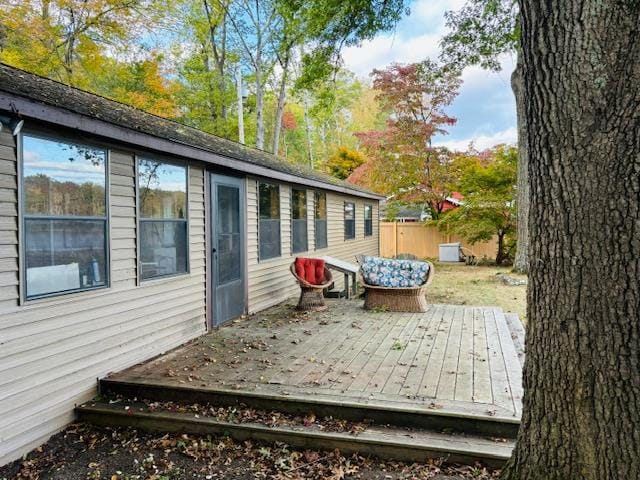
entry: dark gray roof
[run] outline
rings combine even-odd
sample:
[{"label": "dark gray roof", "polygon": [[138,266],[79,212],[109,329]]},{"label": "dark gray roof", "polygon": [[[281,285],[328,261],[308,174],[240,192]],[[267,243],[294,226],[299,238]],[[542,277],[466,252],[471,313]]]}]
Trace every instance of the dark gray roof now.
[{"label": "dark gray roof", "polygon": [[[371,192],[299,164],[293,164],[261,150],[255,149],[143,111],[121,103],[0,63],[0,92],[4,92],[50,106],[55,107],[80,115],[112,124],[122,128],[164,139],[182,145],[193,147],[247,164],[251,164],[274,171],[292,175],[301,179],[301,184],[306,179],[347,190],[354,195],[377,196]],[[243,171],[248,171],[245,164]],[[21,113],[18,107],[17,115]]]}]

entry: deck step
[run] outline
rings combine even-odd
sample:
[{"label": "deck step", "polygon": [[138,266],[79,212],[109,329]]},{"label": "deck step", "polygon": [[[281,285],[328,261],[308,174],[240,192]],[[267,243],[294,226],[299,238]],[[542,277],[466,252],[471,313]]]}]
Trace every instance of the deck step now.
[{"label": "deck step", "polygon": [[447,462],[468,464],[479,462],[492,467],[500,467],[509,457],[515,441],[484,438],[479,436],[457,435],[421,430],[412,430],[386,426],[371,426],[358,434],[322,431],[318,428],[293,425],[273,427],[258,423],[235,423],[220,421],[212,417],[197,416],[193,413],[181,413],[159,410],[150,411],[143,403],[123,403],[91,402],[75,408],[80,420],[103,426],[130,426],[146,431],[169,432],[179,432],[195,434],[226,435],[238,441],[249,439],[266,442],[283,442],[296,448],[329,450],[338,449],[344,454],[358,453],[365,456],[374,456],[382,459],[408,461],[424,461],[431,458],[442,458]]},{"label": "deck step", "polygon": [[393,425],[399,427],[417,428],[434,431],[448,431],[470,435],[510,438],[516,437],[520,422],[517,417],[495,414],[491,417],[484,412],[472,410],[473,404],[457,411],[422,408],[413,405],[371,400],[357,400],[346,397],[300,396],[293,394],[286,395],[262,392],[227,390],[212,387],[158,384],[142,379],[135,381],[124,381],[106,378],[100,381],[100,393],[104,396],[118,396],[128,399],[144,399],[159,402],[174,402],[207,404],[212,406],[223,407],[243,405],[250,408],[269,411],[273,410],[291,414],[305,414],[312,411],[320,417],[330,417],[358,422],[371,419],[376,425]]},{"label": "deck step", "polygon": [[509,312],[504,314],[507,325],[514,343],[517,355],[521,365],[524,365],[525,355],[525,330],[521,320],[517,314]]}]

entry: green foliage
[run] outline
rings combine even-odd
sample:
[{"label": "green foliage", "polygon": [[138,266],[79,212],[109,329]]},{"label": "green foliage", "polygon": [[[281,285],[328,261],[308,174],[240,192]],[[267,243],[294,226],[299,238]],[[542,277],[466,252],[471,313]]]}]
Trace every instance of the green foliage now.
[{"label": "green foliage", "polygon": [[337,178],[341,179],[345,179],[359,166],[365,162],[365,158],[363,154],[355,150],[344,147],[339,147],[337,151],[332,155],[330,156],[325,165],[327,172]]},{"label": "green foliage", "polygon": [[457,12],[446,12],[447,26],[452,30],[442,39],[442,58],[445,63],[462,68],[469,65],[477,65],[490,70],[500,70],[499,55],[517,50],[520,35],[518,20],[518,4],[516,0],[470,0]]},{"label": "green foliage", "polygon": [[498,237],[499,247],[495,263],[500,264],[507,259],[510,252],[508,245],[516,230],[516,204],[517,148],[507,146],[499,146],[492,150],[476,156],[466,155],[460,158],[462,173],[454,188],[465,196],[462,205],[445,213],[438,222],[439,228],[456,233],[472,244]]},{"label": "green foliage", "polygon": [[340,69],[340,51],[345,46],[355,45],[364,40],[372,38],[379,32],[391,30],[404,15],[410,13],[403,0],[282,0],[296,16],[302,20],[309,42],[314,48],[303,56],[302,72],[296,84],[298,88],[311,90],[318,84],[326,81]]}]

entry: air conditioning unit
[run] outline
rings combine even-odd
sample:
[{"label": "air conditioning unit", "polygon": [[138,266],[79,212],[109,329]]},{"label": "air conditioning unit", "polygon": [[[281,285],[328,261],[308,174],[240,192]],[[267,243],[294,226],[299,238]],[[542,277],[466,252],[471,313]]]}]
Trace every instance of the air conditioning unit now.
[{"label": "air conditioning unit", "polygon": [[461,245],[458,241],[458,243],[454,243],[442,244],[439,245],[439,261],[442,262],[456,262],[456,263],[461,261]]}]

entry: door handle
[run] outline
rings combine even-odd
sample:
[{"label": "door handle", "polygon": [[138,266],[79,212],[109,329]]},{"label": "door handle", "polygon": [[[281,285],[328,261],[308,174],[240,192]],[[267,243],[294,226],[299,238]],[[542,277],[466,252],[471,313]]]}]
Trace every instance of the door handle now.
[{"label": "door handle", "polygon": [[214,253],[214,255],[217,251],[215,247],[213,248],[212,249],[212,253]]}]

